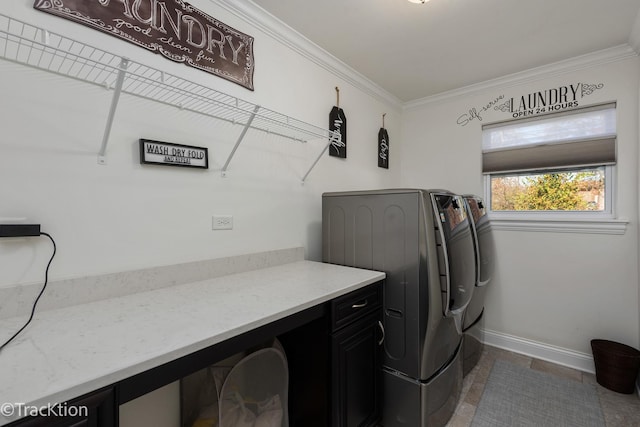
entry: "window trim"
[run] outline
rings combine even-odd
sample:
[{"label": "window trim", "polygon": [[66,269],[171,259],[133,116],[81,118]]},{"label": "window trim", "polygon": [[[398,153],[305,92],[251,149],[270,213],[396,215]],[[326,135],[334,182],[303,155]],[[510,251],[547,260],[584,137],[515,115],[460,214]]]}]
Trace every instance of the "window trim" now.
[{"label": "window trim", "polygon": [[594,234],[619,235],[624,235],[630,220],[624,219],[594,220],[571,220],[567,219],[561,220],[539,220],[517,219],[496,219],[489,214],[492,230],[509,231],[542,232],[565,233]]}]

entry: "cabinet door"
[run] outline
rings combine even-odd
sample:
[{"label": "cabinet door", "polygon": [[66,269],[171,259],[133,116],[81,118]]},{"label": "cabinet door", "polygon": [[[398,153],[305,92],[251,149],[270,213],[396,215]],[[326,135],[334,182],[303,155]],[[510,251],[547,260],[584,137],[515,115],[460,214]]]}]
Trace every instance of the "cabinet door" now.
[{"label": "cabinet door", "polygon": [[[56,416],[29,418],[17,421],[7,427],[113,427],[117,425],[117,420],[114,393],[113,388],[108,388],[71,401],[64,405],[62,409],[57,412],[60,416]],[[72,417],[77,413],[80,415]],[[72,407],[79,410],[72,409]]]},{"label": "cabinet door", "polygon": [[376,312],[348,326],[333,334],[332,343],[332,427],[362,427],[372,425],[378,420],[381,391],[381,346],[379,346],[380,332],[378,324],[379,316]]}]

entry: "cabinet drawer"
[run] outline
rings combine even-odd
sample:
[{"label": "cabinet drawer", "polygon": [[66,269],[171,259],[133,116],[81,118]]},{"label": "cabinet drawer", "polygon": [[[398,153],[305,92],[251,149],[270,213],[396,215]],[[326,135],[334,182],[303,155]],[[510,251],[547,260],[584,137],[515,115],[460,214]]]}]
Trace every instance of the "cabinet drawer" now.
[{"label": "cabinet drawer", "polygon": [[334,331],[379,309],[382,303],[381,282],[379,282],[334,299],[331,303],[331,330]]}]

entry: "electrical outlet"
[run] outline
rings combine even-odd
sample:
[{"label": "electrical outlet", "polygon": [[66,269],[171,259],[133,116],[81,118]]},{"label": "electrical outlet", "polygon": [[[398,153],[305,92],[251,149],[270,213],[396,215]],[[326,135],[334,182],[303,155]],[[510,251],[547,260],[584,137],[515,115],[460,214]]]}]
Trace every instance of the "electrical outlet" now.
[{"label": "electrical outlet", "polygon": [[213,217],[212,230],[229,230],[233,229],[233,215],[214,215]]}]

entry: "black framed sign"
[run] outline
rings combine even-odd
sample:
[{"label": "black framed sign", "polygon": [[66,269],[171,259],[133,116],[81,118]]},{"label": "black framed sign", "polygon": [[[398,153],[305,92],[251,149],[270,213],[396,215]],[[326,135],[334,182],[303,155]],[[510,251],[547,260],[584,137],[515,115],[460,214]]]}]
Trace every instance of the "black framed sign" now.
[{"label": "black framed sign", "polygon": [[170,166],[174,166],[198,168],[208,169],[208,149],[205,147],[199,147],[183,145],[144,139],[139,139],[140,153],[140,164],[152,164]]},{"label": "black framed sign", "polygon": [[254,58],[253,53],[254,38],[235,29],[206,14],[183,0],[44,0],[34,0],[35,9],[71,20],[135,44],[170,59],[218,76],[238,84],[253,91]]}]

